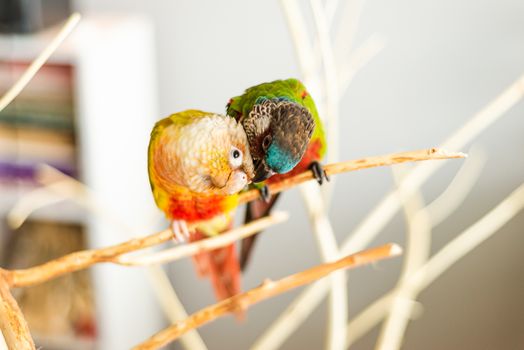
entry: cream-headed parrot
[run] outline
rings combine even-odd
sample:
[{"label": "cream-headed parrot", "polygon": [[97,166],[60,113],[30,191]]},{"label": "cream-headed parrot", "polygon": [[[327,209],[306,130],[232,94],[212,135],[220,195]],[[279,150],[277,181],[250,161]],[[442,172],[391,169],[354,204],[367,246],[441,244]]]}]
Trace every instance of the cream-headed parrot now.
[{"label": "cream-headed parrot", "polygon": [[[227,114],[239,122],[245,129],[255,170],[254,183],[266,180],[265,183],[274,183],[302,172],[311,169],[319,184],[323,184],[324,179],[329,180],[319,163],[326,151],[326,142],[323,127],[314,102],[304,85],[298,79],[287,79],[260,84],[249,88],[241,95],[230,99],[226,107]],[[279,195],[270,196],[266,188],[262,182],[261,193],[263,199],[249,202],[246,209],[246,222],[268,215]],[[257,235],[253,235],[242,240],[241,257],[241,268],[245,267]]]},{"label": "cream-headed parrot", "polygon": [[[230,228],[234,210],[238,204],[238,194],[253,178],[253,166],[245,132],[241,125],[230,117],[194,110],[188,110],[170,116],[157,122],[152,130],[148,153],[148,168],[150,182],[155,202],[171,222],[171,229],[176,240],[181,241],[188,237],[191,241],[218,234]],[[210,277],[218,300],[223,299],[240,292],[240,268],[234,245],[199,254],[194,257],[199,274]],[[195,232],[189,232],[188,224],[196,225]]]}]

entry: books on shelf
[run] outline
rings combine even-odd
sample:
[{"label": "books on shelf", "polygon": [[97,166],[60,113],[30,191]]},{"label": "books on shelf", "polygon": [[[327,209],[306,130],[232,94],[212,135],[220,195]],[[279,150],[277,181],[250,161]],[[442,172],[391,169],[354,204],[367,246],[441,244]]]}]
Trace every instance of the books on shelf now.
[{"label": "books on shelf", "polygon": [[[74,135],[75,127],[74,118],[73,67],[68,64],[49,63],[44,66],[15,100],[4,110],[0,114],[0,184],[8,184],[34,181],[36,167],[42,163],[50,165],[70,175],[76,176],[77,172],[76,148]],[[0,94],[6,91],[26,69],[30,62],[10,60],[0,60]]]}]

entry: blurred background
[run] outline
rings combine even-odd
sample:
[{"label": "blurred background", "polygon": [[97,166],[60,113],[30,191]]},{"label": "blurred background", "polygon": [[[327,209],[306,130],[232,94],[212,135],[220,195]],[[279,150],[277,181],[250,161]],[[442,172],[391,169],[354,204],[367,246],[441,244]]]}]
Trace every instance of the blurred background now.
[{"label": "blurred background", "polygon": [[[146,148],[154,121],[178,111],[193,108],[224,113],[227,99],[258,83],[290,77],[303,78],[280,1],[98,1],[3,1],[0,5],[0,92],[5,92],[56,32],[61,22],[75,9],[83,15],[82,23],[18,98],[0,114],[0,177],[1,253],[2,266],[27,267],[78,249],[103,246],[167,227],[155,205],[147,181]],[[351,47],[357,48],[375,34],[385,47],[355,74],[339,103],[339,160],[432,147],[438,145],[524,73],[524,2],[517,0],[420,1],[340,0],[333,16],[332,39],[346,30],[354,32]],[[524,261],[522,257],[524,215],[519,214],[493,236],[453,266],[418,297],[423,312],[408,325],[403,349],[516,349],[524,347]],[[49,349],[127,349],[167,324],[145,268],[128,269],[105,265],[16,293],[37,342]],[[485,214],[524,182],[524,103],[519,103],[461,150],[485,163],[464,202],[432,232],[434,253]],[[276,279],[313,266],[321,260],[298,189],[283,195],[277,208],[291,212],[291,219],[261,236],[242,284],[246,291],[267,278]],[[391,168],[378,168],[338,175],[329,214],[339,244],[344,241],[387,192],[395,188]],[[251,307],[243,323],[226,316],[198,330],[209,349],[247,349],[301,291],[296,290]],[[18,202],[47,181],[37,175],[42,162],[87,183],[104,215],[93,215],[77,199],[62,201],[57,193],[46,193],[44,202],[53,204],[37,209],[17,231],[6,217]],[[350,272],[348,301],[350,319],[395,285],[403,260],[396,259]],[[199,280],[189,259],[166,265],[172,283],[189,314],[215,302],[208,280]],[[325,342],[326,304],[325,300],[283,345],[282,349],[321,349]],[[451,182],[464,161],[451,159],[421,189],[425,202],[432,202]],[[404,245],[406,227],[402,213],[398,213],[372,244],[393,242]],[[353,349],[373,349],[380,327],[375,328],[353,345]],[[309,30],[306,34],[314,38],[313,17],[308,2],[298,2]],[[322,85],[310,87],[313,97],[323,106]],[[337,62],[343,65],[352,55],[343,51]],[[329,0],[321,2],[328,8],[335,5]],[[350,16],[360,8],[361,16]]]}]

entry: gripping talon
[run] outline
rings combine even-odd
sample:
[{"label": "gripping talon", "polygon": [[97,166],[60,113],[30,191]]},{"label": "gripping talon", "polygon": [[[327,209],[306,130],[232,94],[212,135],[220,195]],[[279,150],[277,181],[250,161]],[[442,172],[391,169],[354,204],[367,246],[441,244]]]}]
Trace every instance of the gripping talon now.
[{"label": "gripping talon", "polygon": [[330,180],[330,178],[327,173],[326,170],[323,170],[323,174],[326,181],[329,182]]},{"label": "gripping talon", "polygon": [[188,228],[187,223],[185,220],[181,220],[180,223],[181,228],[181,232],[183,236],[183,241],[185,241],[189,240],[190,234],[190,232]]},{"label": "gripping talon", "polygon": [[263,186],[263,187],[259,189],[260,195],[261,197],[265,203],[269,203],[269,202],[271,198],[271,194],[268,186],[266,185]]},{"label": "gripping talon", "polygon": [[326,172],[318,161],[314,161],[310,164],[309,168],[312,172],[314,177],[320,186],[324,183],[324,178],[329,183],[330,179]]},{"label": "gripping talon", "polygon": [[176,243],[180,243],[184,242],[189,235],[189,232],[187,227],[187,223],[183,220],[173,220],[171,224],[171,230],[173,234],[173,238]]}]

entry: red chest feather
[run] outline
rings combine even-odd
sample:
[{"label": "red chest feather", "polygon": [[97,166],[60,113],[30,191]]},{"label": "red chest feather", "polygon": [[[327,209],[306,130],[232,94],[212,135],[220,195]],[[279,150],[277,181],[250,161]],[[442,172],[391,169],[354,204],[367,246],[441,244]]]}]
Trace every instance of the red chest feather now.
[{"label": "red chest feather", "polygon": [[214,195],[210,196],[195,197],[189,196],[179,196],[170,198],[168,208],[167,207],[168,215],[172,218],[181,219],[190,222],[194,221],[207,220],[224,213],[228,211],[227,204],[227,197],[221,196]]}]

